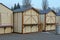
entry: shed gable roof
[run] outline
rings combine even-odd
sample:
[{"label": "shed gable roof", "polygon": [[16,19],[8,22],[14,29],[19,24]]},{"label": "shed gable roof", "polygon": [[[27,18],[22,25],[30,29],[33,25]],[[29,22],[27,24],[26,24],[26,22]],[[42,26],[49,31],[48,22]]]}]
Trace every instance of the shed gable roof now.
[{"label": "shed gable roof", "polygon": [[36,9],[32,7],[28,7],[26,8],[22,7],[22,8],[14,10],[13,11],[14,13],[19,12],[24,12],[28,10],[32,9],[38,13],[40,12]]},{"label": "shed gable roof", "polygon": [[41,15],[42,14],[46,14],[50,12],[52,12],[56,14],[56,12],[50,8],[46,9],[48,10],[40,10]]},{"label": "shed gable roof", "polygon": [[60,16],[60,11],[58,12],[56,12],[56,16]]},{"label": "shed gable roof", "polygon": [[11,11],[13,11],[11,9],[6,6],[2,3],[0,3],[0,4]]}]

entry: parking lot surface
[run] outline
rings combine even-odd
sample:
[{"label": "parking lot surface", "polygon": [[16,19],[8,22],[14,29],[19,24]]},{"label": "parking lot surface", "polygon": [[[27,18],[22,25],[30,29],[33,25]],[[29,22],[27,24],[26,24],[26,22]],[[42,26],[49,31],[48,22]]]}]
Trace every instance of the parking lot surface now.
[{"label": "parking lot surface", "polygon": [[24,34],[18,34],[14,33],[8,34],[0,35],[0,40],[60,40],[60,35],[56,35],[55,33],[47,32],[41,32],[43,33],[38,32],[40,33],[36,33]]}]

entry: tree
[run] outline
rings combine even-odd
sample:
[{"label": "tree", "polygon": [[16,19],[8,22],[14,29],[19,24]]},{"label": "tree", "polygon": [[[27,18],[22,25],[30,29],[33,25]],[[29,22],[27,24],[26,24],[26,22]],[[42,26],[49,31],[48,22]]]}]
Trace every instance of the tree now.
[{"label": "tree", "polygon": [[23,6],[28,7],[26,6],[31,6],[31,0],[23,0]]},{"label": "tree", "polygon": [[20,8],[20,4],[18,3],[17,5],[17,9],[19,9]]},{"label": "tree", "polygon": [[47,0],[43,0],[43,5],[42,3],[43,10],[46,10],[48,8],[48,4]]},{"label": "tree", "polygon": [[18,8],[17,7],[15,3],[14,6],[14,10]]},{"label": "tree", "polygon": [[12,8],[11,6],[11,10],[14,10],[13,6]]}]

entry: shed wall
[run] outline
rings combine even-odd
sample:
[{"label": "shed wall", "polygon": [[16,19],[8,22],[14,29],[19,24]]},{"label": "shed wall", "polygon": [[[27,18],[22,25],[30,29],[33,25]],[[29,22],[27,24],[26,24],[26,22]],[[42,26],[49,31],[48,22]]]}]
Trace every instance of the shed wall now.
[{"label": "shed wall", "polygon": [[14,13],[14,32],[16,32],[21,33],[22,31],[22,13]]}]

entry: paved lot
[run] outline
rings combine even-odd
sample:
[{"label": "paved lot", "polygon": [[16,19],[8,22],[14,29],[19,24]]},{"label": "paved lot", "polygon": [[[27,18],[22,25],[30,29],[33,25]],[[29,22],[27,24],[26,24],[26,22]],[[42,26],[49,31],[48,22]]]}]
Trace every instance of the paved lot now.
[{"label": "paved lot", "polygon": [[56,35],[53,33],[45,32],[47,33],[43,32],[41,33],[37,33],[25,34],[18,34],[14,33],[10,34],[0,35],[0,40],[60,40],[60,35]]}]

